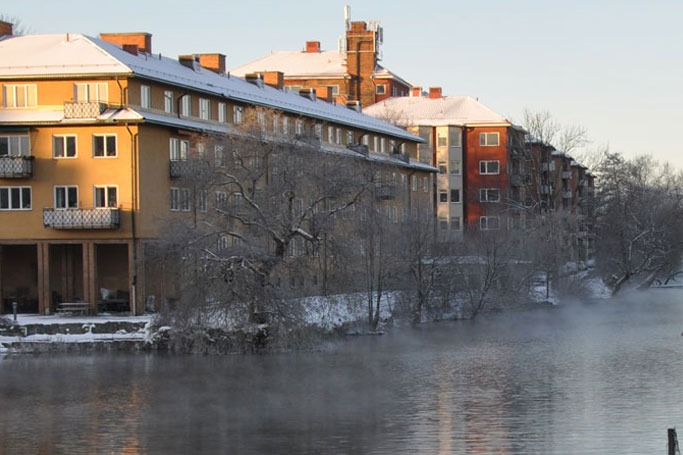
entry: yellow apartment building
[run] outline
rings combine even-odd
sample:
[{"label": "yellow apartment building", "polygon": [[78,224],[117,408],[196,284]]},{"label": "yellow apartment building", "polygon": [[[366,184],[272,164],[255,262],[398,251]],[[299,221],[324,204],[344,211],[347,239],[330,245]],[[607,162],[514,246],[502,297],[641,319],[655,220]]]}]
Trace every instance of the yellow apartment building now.
[{"label": "yellow apartment building", "polygon": [[[152,53],[152,36],[148,33],[101,34],[99,39],[76,34],[12,36],[11,24],[0,24],[0,313],[11,311],[12,302],[18,302],[20,312],[52,314],[58,302],[86,302],[93,311],[124,310],[136,315],[173,297],[173,292],[158,275],[164,273],[146,254],[146,245],[159,237],[161,224],[175,216],[188,216],[196,202],[190,189],[179,187],[182,163],[202,146],[197,136],[236,134],[246,118],[259,109],[258,122],[272,140],[312,133],[319,139],[320,151],[359,151],[370,162],[382,164],[396,174],[423,179],[430,188],[436,169],[416,161],[419,138],[401,129],[348,108],[317,99],[314,90],[299,94],[284,92],[282,73],[253,74],[241,79],[225,73],[225,56],[219,53],[187,55],[174,59]],[[410,199],[410,204],[430,207],[433,195],[425,191]]]}]

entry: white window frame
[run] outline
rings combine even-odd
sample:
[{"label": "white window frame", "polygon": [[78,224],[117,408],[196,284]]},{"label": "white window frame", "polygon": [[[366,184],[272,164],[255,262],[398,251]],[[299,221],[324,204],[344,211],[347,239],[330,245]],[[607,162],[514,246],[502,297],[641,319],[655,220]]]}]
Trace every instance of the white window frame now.
[{"label": "white window frame", "polygon": [[500,175],[500,160],[480,160],[479,163],[479,167],[480,175]]},{"label": "white window frame", "polygon": [[189,140],[181,140],[177,138],[169,138],[169,157],[171,161],[186,161],[189,156],[190,144]]},{"label": "white window frame", "polygon": [[238,105],[234,105],[236,106],[233,106],[233,122],[235,125],[239,125],[243,123],[244,121],[244,110],[243,106]]},{"label": "white window frame", "polygon": [[218,122],[222,123],[226,123],[227,121],[227,107],[226,103],[222,102],[219,102],[217,108]]},{"label": "white window frame", "polygon": [[[77,142],[77,136],[74,134],[68,134],[64,135],[53,135],[52,145],[53,153],[53,159],[74,159],[78,157]],[[57,144],[61,143],[63,155],[57,155]],[[73,154],[69,155],[69,144],[73,139]]]},{"label": "white window frame", "polygon": [[[92,156],[95,158],[113,158],[117,157],[117,134],[93,134],[93,141]],[[103,141],[102,142],[102,154],[98,154],[97,145],[99,140]],[[109,140],[113,139],[113,151],[109,150],[110,144]]]},{"label": "white window frame", "polygon": [[423,190],[425,193],[429,192],[429,178],[428,176],[424,176],[423,179]]},{"label": "white window frame", "polygon": [[480,188],[480,202],[500,202],[500,188]]},{"label": "white window frame", "polygon": [[415,192],[417,191],[418,187],[418,178],[416,175],[412,175],[411,179],[412,181],[412,191]]},{"label": "white window frame", "polygon": [[286,136],[290,135],[290,122],[289,117],[285,116],[282,116],[282,134],[286,135]]},{"label": "white window frame", "polygon": [[[118,208],[118,185],[94,185],[93,192],[93,207],[97,209],[103,209]],[[109,193],[113,191],[113,199],[111,193]]]},{"label": "white window frame", "polygon": [[148,85],[144,85],[144,84],[140,86],[140,104],[141,108],[148,109],[152,108],[151,107],[151,87]]},{"label": "white window frame", "polygon": [[343,132],[342,128],[336,128],[336,144],[341,145],[343,142]]},{"label": "white window frame", "polygon": [[500,230],[500,217],[496,216],[480,216],[480,230]]},{"label": "white window frame", "polygon": [[3,86],[3,107],[8,108],[26,108],[37,107],[37,84],[7,84]]},{"label": "white window frame", "polygon": [[187,94],[186,94],[181,97],[181,110],[180,114],[185,117],[189,117],[192,115],[191,102],[192,104],[191,95]]},{"label": "white window frame", "polygon": [[[0,189],[0,211],[27,211],[32,209],[32,188],[29,186],[2,186]],[[17,205],[13,203],[17,201]]]},{"label": "white window frame", "polygon": [[451,216],[450,222],[450,226],[451,230],[461,231],[461,217],[459,216]]},{"label": "white window frame", "polygon": [[[449,192],[451,193],[449,195],[450,203],[461,203],[461,192],[459,188],[451,188]],[[454,194],[457,194],[457,198],[452,197],[455,191],[456,193]]]},{"label": "white window frame", "polygon": [[462,170],[462,165],[460,160],[450,160],[449,165],[449,173],[452,175],[461,175]]},{"label": "white window frame", "polygon": [[328,132],[327,137],[327,142],[331,144],[333,144],[335,141],[335,130],[333,126],[328,126],[327,131]]},{"label": "white window frame", "polygon": [[480,132],[480,146],[488,147],[489,146],[499,146],[500,142],[499,133],[497,132]]},{"label": "white window frame", "polygon": [[295,123],[295,134],[298,135],[303,135],[304,133],[304,121],[300,119],[297,119]]},{"label": "white window frame", "polygon": [[100,82],[101,83],[74,83],[74,100],[77,102],[108,102],[108,84]]},{"label": "white window frame", "polygon": [[168,90],[164,90],[164,111],[167,113],[172,114],[174,111],[174,95],[173,91]]},{"label": "white window frame", "polygon": [[191,196],[190,189],[187,188],[171,187],[170,202],[170,211],[184,211],[186,212],[191,210],[191,202],[190,198]]},{"label": "white window frame", "polygon": [[[55,210],[59,210],[78,209],[79,205],[78,189],[78,185],[57,185],[53,187],[53,206]],[[58,194],[63,192],[63,207],[60,202]]]},{"label": "white window frame", "polygon": [[210,120],[211,115],[210,108],[211,110],[210,104],[210,100],[206,98],[199,98],[199,115],[200,119],[205,120]]},{"label": "white window frame", "polygon": [[439,190],[439,197],[438,202],[441,203],[448,203],[448,191],[446,190]]},{"label": "white window frame", "polygon": [[198,192],[198,197],[197,206],[199,211],[204,213],[208,211],[208,191],[206,190],[202,190]]},{"label": "white window frame", "polygon": [[0,149],[0,157],[7,156],[30,156],[30,136],[26,134],[27,135],[0,135],[0,142],[2,149]]},{"label": "white window frame", "polygon": [[375,94],[378,95],[385,95],[386,93],[386,84],[377,84]]}]

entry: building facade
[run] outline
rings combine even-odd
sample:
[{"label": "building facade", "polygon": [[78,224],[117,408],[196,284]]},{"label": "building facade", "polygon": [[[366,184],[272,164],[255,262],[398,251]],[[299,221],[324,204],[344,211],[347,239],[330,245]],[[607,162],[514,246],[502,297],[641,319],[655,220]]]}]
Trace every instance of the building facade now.
[{"label": "building facade", "polygon": [[246,80],[225,73],[225,56],[218,53],[186,55],[173,59],[152,53],[152,36],[148,33],[103,34],[97,39],[78,34],[12,36],[10,24],[2,24],[4,36],[0,37],[0,248],[0,312],[10,311],[11,302],[19,302],[21,312],[54,313],[58,302],[86,301],[97,312],[98,303],[116,305],[136,314],[175,297],[176,289],[162,278],[165,271],[148,256],[148,246],[159,238],[161,225],[175,218],[190,217],[206,206],[206,197],[183,185],[184,163],[197,154],[211,154],[214,160],[222,159],[222,149],[207,150],[203,137],[238,135],[243,124],[251,120],[268,133],[268,141],[293,140],[305,136],[314,137],[321,152],[344,152],[384,166],[393,173],[417,175],[430,181],[434,169],[416,161],[418,139],[409,133],[351,109],[322,101],[313,90],[299,94],[284,92],[282,73],[270,72]]}]

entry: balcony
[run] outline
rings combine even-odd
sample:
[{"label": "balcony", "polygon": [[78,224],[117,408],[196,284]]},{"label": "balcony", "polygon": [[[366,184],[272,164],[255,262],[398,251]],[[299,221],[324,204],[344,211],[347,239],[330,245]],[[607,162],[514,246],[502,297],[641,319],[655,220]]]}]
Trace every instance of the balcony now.
[{"label": "balcony", "polygon": [[33,161],[33,157],[28,156],[2,156],[0,159],[0,178],[28,178],[32,177],[33,169],[32,163]]},{"label": "balcony", "polygon": [[186,160],[170,160],[170,179],[176,179],[188,174],[189,168],[189,162]]},{"label": "balcony", "polygon": [[95,119],[104,112],[107,107],[106,103],[96,101],[78,102],[70,101],[64,102],[64,117],[67,119]]},{"label": "balcony", "polygon": [[397,192],[397,186],[391,182],[387,184],[381,184],[375,187],[375,198],[378,200],[386,200],[395,199]]},{"label": "balcony", "polygon": [[83,230],[118,229],[120,224],[120,210],[117,208],[104,208],[100,209],[43,209],[43,222],[45,227],[63,230]]},{"label": "balcony", "polygon": [[570,171],[563,171],[561,174],[561,178],[565,180],[567,180],[571,179],[572,175],[572,172]]}]

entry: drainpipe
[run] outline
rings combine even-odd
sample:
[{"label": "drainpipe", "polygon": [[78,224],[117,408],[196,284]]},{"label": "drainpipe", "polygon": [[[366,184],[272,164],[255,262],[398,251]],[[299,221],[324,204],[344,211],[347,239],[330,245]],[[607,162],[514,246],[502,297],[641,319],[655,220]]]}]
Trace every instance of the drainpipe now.
[{"label": "drainpipe", "polygon": [[137,311],[136,287],[137,285],[137,267],[138,251],[137,244],[136,221],[136,211],[138,207],[138,175],[137,171],[138,163],[138,134],[132,132],[128,123],[125,126],[131,138],[131,194],[132,198],[131,209],[131,226],[133,262],[133,274],[131,286],[131,301],[133,304],[134,315]]}]

